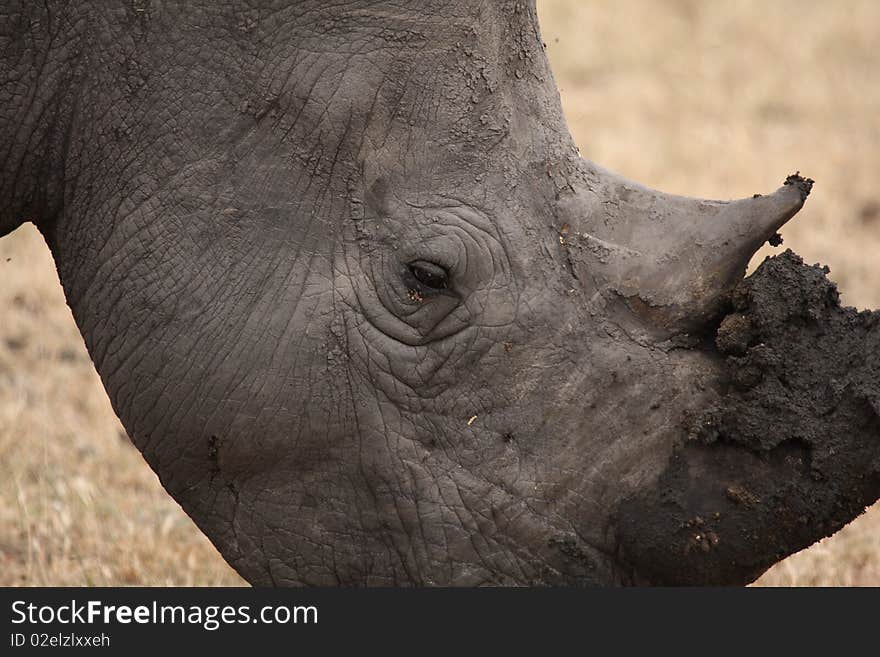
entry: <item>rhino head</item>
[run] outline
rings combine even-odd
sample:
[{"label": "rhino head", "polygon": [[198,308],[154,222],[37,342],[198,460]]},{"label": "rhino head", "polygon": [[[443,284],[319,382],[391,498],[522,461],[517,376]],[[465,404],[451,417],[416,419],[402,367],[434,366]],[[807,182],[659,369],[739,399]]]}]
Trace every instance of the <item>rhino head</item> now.
[{"label": "rhino head", "polygon": [[[876,316],[841,310],[825,276],[785,255],[742,284],[748,259],[803,205],[812,181],[793,175],[773,194],[731,202],[669,196],[620,177],[579,156],[566,126],[531,2],[301,2],[111,8],[86,1],[22,9],[26,36],[3,41],[4,87],[14,101],[3,110],[2,233],[30,217],[45,235],[86,345],[126,431],[169,491],[238,571],[253,584],[287,585],[743,583],[783,556],[840,527],[879,495]],[[849,432],[845,448],[827,441],[840,427]]]}]

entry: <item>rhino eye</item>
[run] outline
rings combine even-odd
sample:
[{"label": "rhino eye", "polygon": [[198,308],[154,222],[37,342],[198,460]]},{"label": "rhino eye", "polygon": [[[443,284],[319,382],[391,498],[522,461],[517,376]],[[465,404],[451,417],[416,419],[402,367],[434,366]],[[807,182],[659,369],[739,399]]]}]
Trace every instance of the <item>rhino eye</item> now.
[{"label": "rhino eye", "polygon": [[423,289],[422,291],[426,293],[441,292],[448,288],[449,283],[447,271],[442,267],[433,263],[420,260],[407,264],[408,273]]}]

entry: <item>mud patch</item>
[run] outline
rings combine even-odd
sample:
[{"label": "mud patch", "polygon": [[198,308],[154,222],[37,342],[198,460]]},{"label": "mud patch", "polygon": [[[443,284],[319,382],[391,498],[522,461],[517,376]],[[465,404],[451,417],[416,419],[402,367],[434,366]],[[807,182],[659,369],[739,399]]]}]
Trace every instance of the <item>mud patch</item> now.
[{"label": "mud patch", "polygon": [[754,580],[773,563],[838,530],[880,497],[880,313],[841,307],[835,284],[826,278],[827,268],[805,266],[798,256],[789,251],[767,260],[733,292],[733,310],[719,325],[715,346],[725,358],[727,389],[719,401],[686,427],[687,438],[654,486],[621,503],[614,518],[623,560],[648,584],[743,584]]}]

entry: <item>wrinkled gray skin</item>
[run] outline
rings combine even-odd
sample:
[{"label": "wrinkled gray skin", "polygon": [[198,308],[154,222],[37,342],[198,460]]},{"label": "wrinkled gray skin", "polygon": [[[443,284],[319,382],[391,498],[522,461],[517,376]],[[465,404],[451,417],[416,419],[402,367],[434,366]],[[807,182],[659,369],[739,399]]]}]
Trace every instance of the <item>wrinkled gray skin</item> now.
[{"label": "wrinkled gray skin", "polygon": [[85,342],[122,423],[164,485],[245,579],[260,585],[337,585],[620,584],[649,581],[620,555],[612,512],[622,500],[654,482],[682,436],[681,419],[716,399],[721,359],[710,350],[675,349],[684,334],[698,334],[714,319],[754,250],[801,207],[806,192],[792,184],[769,196],[728,203],[665,196],[620,178],[579,157],[566,127],[531,2],[458,0],[454,2],[304,1],[290,3],[87,3],[5,3],[0,16],[2,54],[0,235],[31,219],[45,235]]}]

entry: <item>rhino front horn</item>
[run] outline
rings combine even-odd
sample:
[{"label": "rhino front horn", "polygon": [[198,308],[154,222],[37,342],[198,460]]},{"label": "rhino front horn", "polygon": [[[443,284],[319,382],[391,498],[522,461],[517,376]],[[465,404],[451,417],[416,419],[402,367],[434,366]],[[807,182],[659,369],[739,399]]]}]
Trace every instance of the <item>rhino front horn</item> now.
[{"label": "rhino front horn", "polygon": [[[775,193],[732,201],[714,201],[671,195],[646,188],[585,161],[582,180],[584,193],[576,194],[579,234],[587,242],[582,263],[588,268],[590,278],[603,288],[624,297],[631,308],[656,326],[672,333],[696,331],[719,314],[729,293],[742,278],[752,255],[801,209],[815,181],[796,174],[790,175]],[[579,260],[569,249],[569,260],[578,276]],[[560,241],[568,247],[576,241],[564,238]]]}]

